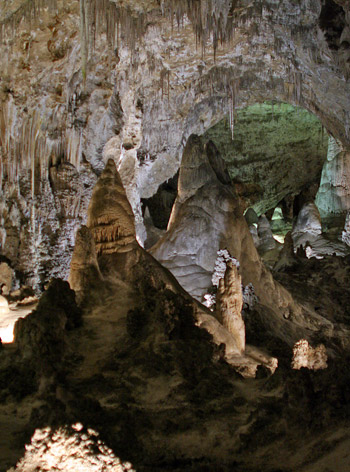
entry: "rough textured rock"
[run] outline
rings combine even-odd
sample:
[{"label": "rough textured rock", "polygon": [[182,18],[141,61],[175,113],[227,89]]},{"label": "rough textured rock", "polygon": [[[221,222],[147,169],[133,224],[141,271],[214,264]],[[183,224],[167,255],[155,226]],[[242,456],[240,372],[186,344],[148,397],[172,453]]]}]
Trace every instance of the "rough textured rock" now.
[{"label": "rough textured rock", "polygon": [[217,317],[226,329],[233,335],[236,342],[239,353],[243,354],[245,350],[245,326],[242,318],[243,296],[240,276],[237,268],[232,262],[228,262],[224,277],[225,278],[220,279],[217,293],[216,308]]},{"label": "rough textured rock", "polygon": [[255,247],[258,247],[260,243],[260,241],[258,233],[257,225],[253,225],[249,226],[249,231],[252,237]]},{"label": "rough textured rock", "polygon": [[[340,434],[348,424],[350,416],[344,406],[350,374],[348,366],[349,334],[345,322],[349,315],[349,294],[346,288],[350,269],[348,259],[305,260],[293,269],[292,276],[288,272],[278,273],[287,280],[297,297],[305,301],[305,285],[308,297],[302,317],[294,318],[294,313],[281,324],[268,307],[258,304],[245,312],[247,342],[256,341],[260,349],[246,345],[245,357],[234,355],[234,345],[229,342],[227,330],[211,325],[217,337],[227,341],[226,347],[231,348],[231,364],[226,363],[223,350],[205,330],[199,328],[200,318],[218,323],[208,312],[184,292],[174,278],[135,241],[128,251],[107,252],[100,255],[97,260],[105,285],[103,293],[99,284],[91,286],[80,322],[64,325],[75,310],[71,292],[64,281],[55,284],[60,290],[47,291],[41,299],[37,312],[23,320],[18,336],[19,350],[4,347],[0,354],[0,416],[9,433],[0,439],[1,465],[6,470],[24,456],[18,467],[25,470],[32,465],[43,471],[56,463],[52,453],[59,453],[57,446],[76,448],[76,454],[62,456],[59,467],[77,467],[72,459],[80,459],[79,467],[98,467],[107,454],[108,463],[120,467],[115,457],[121,457],[124,465],[141,472],[186,469],[191,472],[201,470],[244,471],[275,470],[283,462],[291,471],[320,466],[319,446],[326,452],[320,464],[327,464],[335,447],[343,447],[347,452],[348,438]],[[292,370],[290,364],[294,342],[307,336],[314,346],[323,342],[332,355],[327,369],[316,371]],[[231,369],[236,361],[243,374],[257,370],[258,379],[247,381]],[[77,434],[61,424],[76,426],[78,422],[90,429]],[[330,445],[327,434],[341,435],[338,443]],[[22,447],[34,433],[34,441],[24,453]],[[94,440],[92,430],[100,433],[100,442]],[[18,432],[27,431],[26,439],[19,439]],[[265,354],[265,348],[272,351],[274,359]],[[111,189],[115,189],[115,179],[110,179]],[[269,372],[277,369],[272,378]]]},{"label": "rough textured rock", "polygon": [[135,241],[136,236],[134,222],[134,215],[126,194],[114,161],[110,159],[100,177],[93,191],[91,201],[88,210],[88,216],[87,225],[91,232],[95,242],[96,250],[98,255],[116,252],[126,246]]},{"label": "rough textured rock", "polygon": [[[96,172],[100,172],[105,161],[111,157],[117,162],[135,215],[137,231],[141,239],[145,239],[140,198],[150,198],[162,183],[175,175],[188,137],[193,133],[201,134],[230,113],[233,124],[235,110],[268,100],[296,104],[316,114],[326,129],[342,142],[345,150],[349,145],[348,65],[343,56],[348,49],[349,12],[347,6],[340,7],[334,18],[329,13],[336,5],[304,0],[298,4],[289,0],[280,7],[272,0],[247,4],[240,0],[235,5],[227,23],[228,2],[218,3],[213,11],[203,2],[207,20],[203,23],[191,6],[179,10],[179,30],[171,29],[172,11],[147,2],[137,5],[133,2],[124,2],[124,7],[116,10],[111,2],[102,3],[110,22],[107,37],[113,46],[113,22],[118,23],[118,48],[111,47],[103,34],[105,14],[99,13],[96,34],[81,45],[79,7],[78,3],[57,1],[53,8],[25,9],[21,2],[1,2],[3,74],[1,80],[1,131],[2,161],[1,174],[2,196],[10,213],[1,213],[1,251],[13,261],[15,268],[24,272],[25,278],[38,286],[52,275],[66,276],[73,244],[63,245],[63,233],[68,233],[71,242],[77,229],[85,220],[84,210],[78,214],[81,221],[58,228],[59,215],[68,205],[57,204],[49,184],[50,168],[66,163],[74,165],[83,193],[83,201],[88,202]],[[33,272],[26,261],[37,257],[36,268]],[[220,27],[225,31],[222,45],[217,45]],[[40,257],[30,247],[43,247]],[[89,15],[87,31],[95,31]],[[35,209],[36,225],[29,224]],[[213,13],[222,20],[213,22],[210,18]],[[61,264],[51,265],[62,254]],[[278,181],[289,182],[289,174]],[[57,250],[48,250],[55,241]],[[72,191],[80,193],[74,183]],[[210,38],[215,46],[215,58]],[[203,49],[194,47],[199,42]]]},{"label": "rough textured rock", "polygon": [[267,218],[265,215],[261,215],[258,221],[258,225],[257,229],[259,241],[258,247],[260,252],[265,252],[275,248],[277,244],[276,240],[274,239],[269,220]]},{"label": "rough textured rock", "polygon": [[69,472],[73,470],[78,470],[82,472],[97,472],[101,470],[115,472],[135,472],[130,463],[122,463],[104,443],[98,438],[100,434],[89,427],[86,431],[81,424],[77,423],[68,428],[67,426],[53,430],[49,427],[35,430],[34,434],[29,445],[26,445],[26,452],[24,456],[15,467],[11,468],[8,472],[31,472],[35,470],[52,470],[56,468],[64,472]]},{"label": "rough textured rock", "polygon": [[322,344],[314,348],[310,346],[307,340],[303,339],[296,343],[293,349],[293,353],[292,368],[298,370],[302,368],[306,368],[316,370],[323,369],[327,368],[327,355],[325,346]]},{"label": "rough textured rock", "polygon": [[95,244],[92,233],[86,226],[82,226],[78,231],[75,241],[75,245],[72,257],[69,276],[68,280],[71,287],[75,292],[78,301],[81,301],[85,293],[89,291],[92,281],[95,286],[102,277],[98,265]]},{"label": "rough textured rock", "polygon": [[[61,307],[62,295],[51,299],[23,338],[30,347],[25,359],[15,345],[2,347],[0,354],[0,419],[3,433],[0,439],[0,468],[6,470],[17,462],[35,429],[82,422],[103,434],[116,456],[130,461],[139,472],[218,470],[251,472],[284,470],[342,472],[349,469],[349,305],[349,258],[297,259],[297,264],[277,273],[304,309],[298,314],[286,300],[287,295],[270,277],[252,251],[239,215],[234,237],[243,277],[253,281],[263,302],[245,312],[247,342],[266,349],[280,360],[275,375],[268,378],[263,368],[258,371],[259,380],[245,381],[225,361],[222,347],[214,346],[208,333],[198,327],[198,305],[185,296],[170,274],[135,243],[131,251],[100,255],[98,262],[106,290],[91,290],[91,303],[84,308],[83,325],[61,330],[67,312]],[[126,1],[115,9],[114,2],[97,2],[96,34],[86,37],[86,32],[94,32],[89,18],[79,40],[79,2],[48,2],[0,2],[2,45],[0,128],[1,152],[1,249],[28,280],[40,285],[54,271],[66,272],[72,244],[65,244],[64,232],[73,235],[76,219],[68,217],[59,234],[54,192],[69,203],[58,206],[61,215],[75,201],[67,192],[51,191],[49,168],[67,162],[75,166],[85,197],[110,156],[116,161],[135,215],[138,235],[142,234],[140,198],[151,197],[161,183],[176,173],[188,137],[193,133],[200,134],[229,114],[233,125],[235,109],[266,100],[288,101],[316,113],[328,131],[341,141],[345,151],[349,149],[349,98],[347,29],[349,25],[349,4],[343,0],[314,1],[216,2],[213,10],[206,1],[185,3],[158,3]],[[329,354],[328,368],[316,371],[291,369],[292,346],[299,339],[309,339],[312,345],[324,344]],[[72,178],[72,192],[77,191],[75,174],[63,166],[62,179]],[[118,40],[115,44],[113,22],[118,22]],[[103,17],[109,20],[105,36]],[[170,25],[178,17],[179,29]],[[58,238],[54,251],[48,250]],[[240,255],[251,254],[249,261]]]},{"label": "rough textured rock", "polygon": [[65,350],[66,346],[66,338],[67,330],[75,328],[81,323],[81,313],[76,304],[74,292],[69,288],[69,284],[59,279],[53,279],[49,286],[40,299],[38,306],[31,314],[24,318],[20,318],[15,324],[14,333],[16,343],[21,355],[24,359],[28,359],[35,364],[37,371],[38,378],[42,375],[51,377],[57,373],[58,365]]},{"label": "rough textured rock", "polygon": [[261,103],[237,110],[235,119],[233,140],[228,120],[223,120],[207,131],[204,135],[207,139],[211,139],[219,150],[226,163],[231,178],[235,181],[256,185],[245,195],[247,200],[260,215],[273,208],[287,195],[297,195],[303,187],[319,181],[323,164],[326,159],[328,136],[323,130],[320,122],[316,117],[305,110],[285,104]]},{"label": "rough textured rock", "polygon": [[350,245],[350,212],[347,212],[346,218],[345,220],[344,229],[342,232],[342,241],[346,243],[348,245]]},{"label": "rough textured rock", "polygon": [[300,212],[299,212],[297,220],[293,228],[292,233],[294,237],[299,234],[308,233],[311,235],[320,235],[322,232],[322,226],[320,214],[317,206],[313,203],[309,203],[304,205]]},{"label": "rough textured rock", "polygon": [[278,271],[284,268],[291,266],[296,262],[296,260],[294,252],[294,244],[291,231],[289,231],[286,235],[285,237],[283,246],[279,254],[279,256],[274,268],[275,271]]},{"label": "rough textured rock", "polygon": [[349,254],[349,249],[346,244],[331,234],[322,234],[322,226],[320,214],[317,207],[314,203],[309,203],[304,205],[293,228],[292,235],[294,246],[296,250],[300,247],[304,247],[307,257],[316,257],[321,258],[327,255],[332,255],[334,254],[343,256]]},{"label": "rough textured rock", "polygon": [[343,150],[335,140],[331,137],[327,156],[327,160],[323,168],[320,185],[315,202],[320,212],[322,218],[326,221],[339,217],[344,217],[350,206],[350,189],[349,185],[350,169],[350,156],[348,152]]},{"label": "rough textured rock", "polygon": [[5,262],[1,262],[0,265],[0,281],[1,293],[7,295],[9,294],[12,289],[15,278],[13,269],[9,266],[9,264]]},{"label": "rough textured rock", "polygon": [[174,205],[167,232],[151,250],[152,254],[173,273],[185,289],[199,300],[211,286],[211,277],[213,272],[218,250],[227,248],[230,254],[239,261],[244,286],[252,283],[261,302],[282,311],[294,303],[282,287],[275,284],[271,275],[264,266],[258,255],[241,210],[238,198],[232,186],[226,182],[219,172],[214,169],[215,162],[223,162],[220,155],[216,152],[216,161],[208,159],[207,148],[199,137],[191,136],[185,149],[179,175],[178,195]]}]

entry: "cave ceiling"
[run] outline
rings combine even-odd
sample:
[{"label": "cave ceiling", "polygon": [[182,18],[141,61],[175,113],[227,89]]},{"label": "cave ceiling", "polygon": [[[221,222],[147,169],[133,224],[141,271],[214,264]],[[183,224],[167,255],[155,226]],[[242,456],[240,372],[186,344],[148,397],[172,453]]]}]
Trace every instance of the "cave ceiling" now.
[{"label": "cave ceiling", "polygon": [[[38,470],[186,471],[257,472],[344,472],[349,469],[350,341],[349,253],[350,216],[340,242],[335,232],[331,235],[346,251],[338,258],[323,233],[320,212],[308,199],[318,185],[329,141],[328,166],[324,167],[320,198],[333,186],[341,193],[333,195],[340,213],[349,209],[350,141],[350,8],[347,0],[166,0],[161,2],[144,0],[0,0],[0,277],[0,316],[7,316],[14,306],[19,317],[14,329],[14,343],[0,345],[0,470],[23,472]],[[306,245],[294,254],[293,233],[287,233],[283,249],[273,240],[270,270],[257,251],[242,210],[251,205],[260,214],[301,192],[294,206],[301,209],[296,227]],[[159,190],[171,222],[161,214],[154,232],[156,244],[148,250],[143,247],[152,215],[150,201]],[[313,240],[331,249],[319,259],[311,256]],[[263,238],[262,229],[273,239],[267,218],[261,217],[255,236]],[[200,302],[211,299],[214,304],[205,306]]]},{"label": "cave ceiling", "polygon": [[[108,158],[115,159],[134,212],[138,236],[141,241],[146,239],[140,200],[153,196],[161,184],[174,176],[178,170],[184,145],[191,134],[201,135],[224,118],[229,121],[233,134],[238,112],[248,106],[269,101],[285,103],[305,109],[316,116],[327,131],[340,141],[346,149],[349,145],[349,115],[350,111],[347,51],[347,6],[338,6],[331,1],[274,1],[202,2],[201,12],[195,2],[165,2],[160,6],[154,2],[90,2],[35,1],[1,2],[2,50],[1,100],[0,119],[2,155],[1,178],[6,209],[1,210],[2,240],[7,236],[8,247],[2,254],[16,261],[17,268],[26,274],[26,250],[33,233],[28,222],[36,199],[36,221],[42,231],[45,251],[52,266],[52,243],[62,247],[63,239],[59,226],[65,225],[69,243],[65,249],[68,259],[73,247],[75,231],[86,218],[86,209],[94,183]],[[289,182],[257,210],[264,211],[289,193],[297,193],[307,181],[300,179],[300,185]],[[318,166],[312,166],[309,155],[299,176],[306,175],[306,169],[311,168],[313,179],[319,171]],[[294,174],[286,171],[275,179],[291,179]],[[338,8],[335,15],[328,17],[324,13]],[[20,190],[15,197],[11,189],[19,185]],[[60,273],[61,269],[50,267],[50,273]],[[273,188],[275,184],[268,181],[264,188]],[[19,250],[18,239],[24,242]],[[236,135],[240,133],[238,119]]]}]

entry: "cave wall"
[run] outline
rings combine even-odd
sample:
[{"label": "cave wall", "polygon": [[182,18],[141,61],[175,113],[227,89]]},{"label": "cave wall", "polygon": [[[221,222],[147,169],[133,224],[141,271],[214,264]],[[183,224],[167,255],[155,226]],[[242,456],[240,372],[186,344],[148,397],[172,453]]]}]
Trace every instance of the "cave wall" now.
[{"label": "cave wall", "polygon": [[[235,109],[266,100],[281,101],[301,106],[317,115],[322,123],[345,147],[349,146],[349,87],[346,64],[338,59],[338,51],[331,49],[320,23],[322,3],[316,0],[288,1],[278,4],[273,0],[250,4],[239,0],[231,13],[229,2],[223,2],[211,11],[203,1],[206,21],[200,26],[200,16],[197,11],[180,7],[175,11],[166,3],[162,13],[157,5],[146,2],[137,6],[131,2],[115,11],[107,1],[111,21],[119,25],[118,40],[114,41],[110,23],[105,35],[105,25],[100,26],[94,41],[89,36],[82,42],[81,16],[77,2],[50,2],[29,21],[21,19],[20,14],[28,19],[30,15],[20,8],[27,2],[1,2],[2,45],[1,110],[1,208],[7,208],[1,212],[1,253],[13,256],[13,244],[18,247],[14,266],[28,275],[32,268],[19,265],[18,260],[28,261],[29,247],[40,247],[35,252],[43,280],[53,272],[45,266],[41,249],[44,245],[37,235],[55,245],[47,259],[57,258],[56,266],[62,266],[60,238],[68,231],[68,239],[74,240],[75,222],[67,230],[59,232],[65,223],[50,180],[50,167],[57,167],[63,162],[73,165],[79,182],[76,187],[87,194],[107,158],[112,157],[116,162],[134,211],[139,241],[145,239],[140,199],[151,197],[163,182],[174,175],[178,169],[183,148],[190,134],[201,134],[228,114],[233,118]],[[31,231],[32,239],[20,233],[26,230],[30,235],[30,216],[32,209],[43,218],[36,218],[38,229]],[[26,205],[19,210],[20,216],[9,220],[10,202],[15,201],[17,209],[24,198]],[[78,213],[78,219],[84,220],[84,203]],[[349,25],[346,12],[344,29]],[[170,18],[175,19],[172,29]],[[51,226],[46,224],[52,218]]]},{"label": "cave wall", "polygon": [[316,116],[312,115],[305,110],[286,104],[263,103],[254,105],[237,111],[233,140],[228,120],[223,120],[207,131],[204,136],[212,140],[225,158],[231,178],[235,181],[250,185],[247,189],[249,203],[259,215],[276,206],[284,197],[297,195],[304,186],[319,182],[323,164],[326,159],[328,142],[328,136]]}]

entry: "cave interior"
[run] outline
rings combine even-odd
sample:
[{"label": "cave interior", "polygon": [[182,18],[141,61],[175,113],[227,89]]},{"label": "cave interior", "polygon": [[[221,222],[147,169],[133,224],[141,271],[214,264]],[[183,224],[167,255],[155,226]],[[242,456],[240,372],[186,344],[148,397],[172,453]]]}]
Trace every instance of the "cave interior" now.
[{"label": "cave interior", "polygon": [[350,102],[350,2],[341,0],[0,0],[0,472],[82,471],[191,472],[350,472]]}]

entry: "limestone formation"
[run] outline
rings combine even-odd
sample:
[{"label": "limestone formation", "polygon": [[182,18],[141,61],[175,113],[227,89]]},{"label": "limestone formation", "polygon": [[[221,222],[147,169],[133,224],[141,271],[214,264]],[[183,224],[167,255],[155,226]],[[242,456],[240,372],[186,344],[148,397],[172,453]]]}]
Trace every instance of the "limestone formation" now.
[{"label": "limestone formation", "polygon": [[[259,215],[286,200],[289,219],[294,196],[317,183],[328,133],[341,144],[341,160],[331,164],[326,183],[332,182],[332,207],[339,203],[347,213],[347,188],[339,174],[347,169],[350,145],[349,56],[350,9],[348,0],[200,0],[196,1],[80,0],[0,0],[0,230],[1,262],[8,261],[22,284],[30,284],[39,293],[53,275],[67,277],[77,229],[86,224],[88,203],[97,178],[101,176],[90,205],[88,229],[81,229],[72,266],[72,285],[84,291],[86,303],[79,310],[67,283],[56,279],[43,294],[36,311],[16,323],[15,342],[2,347],[0,355],[0,470],[10,470],[16,463],[21,471],[133,469],[142,472],[251,471],[350,471],[349,453],[350,263],[345,244],[317,233],[307,252],[319,250],[317,242],[346,257],[302,258],[274,273],[278,284],[259,258],[242,213],[247,206],[253,206]],[[242,355],[235,338],[211,313],[183,289],[172,274],[137,242],[146,241],[141,205],[180,170],[178,195],[167,232],[155,246],[160,260],[175,272],[182,284],[198,297],[209,289],[218,251],[225,250],[239,262],[243,285],[254,287],[259,300],[243,311],[247,344]],[[291,349],[300,338],[328,348],[329,367],[315,372],[291,368]],[[235,152],[217,151],[227,156],[236,177],[232,184],[213,144],[201,136],[215,124],[227,131],[225,140],[211,141],[228,146],[233,138],[240,161],[234,169]],[[323,347],[313,353],[308,347],[301,357],[315,367],[326,361]],[[284,151],[268,132],[279,122],[285,123],[281,134],[290,151]],[[254,142],[239,132],[239,113],[249,116]],[[238,312],[240,294],[236,277],[236,290],[231,299]],[[296,213],[307,192],[294,202]],[[270,116],[262,121],[260,107]]]},{"label": "limestone formation", "polygon": [[316,205],[312,202],[311,202],[304,205],[299,214],[295,225],[293,228],[293,235],[307,233],[311,235],[318,235],[322,233],[322,226],[320,214],[318,209]]},{"label": "limestone formation", "polygon": [[[150,251],[165,266],[172,272],[180,283],[191,295],[200,300],[211,286],[211,278],[214,268],[218,250],[226,249],[240,263],[242,280],[244,285],[252,284],[261,303],[272,306],[274,310],[294,304],[290,297],[274,280],[259,258],[241,209],[239,200],[232,186],[219,180],[208,158],[206,147],[199,137],[191,136],[185,148],[179,174],[178,195],[174,205],[167,232]],[[221,157],[217,151],[216,162],[221,162]]]},{"label": "limestone formation", "polygon": [[334,254],[342,256],[349,254],[349,248],[345,243],[333,238],[332,237],[322,233],[322,226],[320,214],[317,207],[314,203],[309,203],[304,205],[299,214],[296,222],[293,228],[292,235],[295,250],[298,250],[298,248],[303,247],[308,258],[313,257],[321,258],[327,255],[332,255]]},{"label": "limestone formation", "polygon": [[260,241],[258,233],[257,224],[253,224],[249,226],[249,231],[252,237],[255,247],[258,248],[260,243]]},{"label": "limestone formation", "polygon": [[[328,139],[327,133],[322,131],[322,124],[316,116],[301,107],[295,107],[290,104],[270,101],[256,103],[244,108],[237,109],[235,119],[235,130],[233,138],[229,127],[228,120],[222,120],[205,132],[205,137],[212,140],[221,153],[226,162],[229,173],[234,182],[249,184],[244,196],[250,208],[260,216],[272,208],[276,207],[284,197],[298,194],[305,186],[309,187],[312,182],[318,185],[323,164],[326,160]],[[249,219],[248,224],[257,223],[257,219]]]},{"label": "limestone formation", "polygon": [[12,289],[15,281],[15,275],[13,270],[9,265],[9,264],[5,262],[1,262],[0,265],[0,293],[5,294],[3,295],[8,295]]},{"label": "limestone formation", "polygon": [[217,317],[223,325],[233,336],[236,341],[239,352],[243,354],[245,350],[245,326],[242,317],[243,297],[241,283],[241,276],[239,275],[237,267],[230,261],[227,265],[224,278],[220,279],[217,293],[216,308]]},{"label": "limestone formation", "polygon": [[342,232],[342,238],[341,238],[343,242],[350,246],[350,213],[348,210],[345,221],[344,229]]},{"label": "limestone formation", "polygon": [[247,210],[244,214],[244,216],[246,220],[249,227],[254,224],[258,224],[258,222],[259,218],[254,209],[250,207]]},{"label": "limestone formation", "polygon": [[333,219],[344,217],[350,206],[350,188],[349,184],[350,170],[350,156],[346,149],[342,149],[341,144],[331,137],[329,143],[327,158],[322,171],[320,185],[315,202],[320,212],[322,219],[328,223]]},{"label": "limestone formation", "polygon": [[[201,16],[195,7],[160,5],[127,1],[119,9],[114,2],[88,2],[87,12],[75,2],[2,0],[0,12],[2,33],[1,52],[3,63],[0,92],[2,105],[0,115],[2,165],[0,173],[2,198],[6,203],[6,212],[0,211],[0,232],[1,252],[11,259],[15,269],[24,272],[26,280],[39,286],[53,275],[66,277],[77,228],[86,222],[84,207],[91,194],[92,186],[107,159],[111,156],[119,166],[134,213],[138,235],[144,237],[140,199],[152,197],[162,183],[176,174],[184,146],[192,133],[201,134],[218,122],[225,123],[231,137],[237,120],[237,111],[253,104],[251,126],[259,137],[260,108],[267,111],[268,121],[263,120],[263,144],[254,140],[254,155],[249,153],[249,139],[242,139],[237,125],[241,164],[249,171],[248,181],[256,187],[254,194],[259,195],[258,184],[253,181],[254,169],[262,165],[271,185],[266,185],[272,207],[284,196],[315,180],[321,161],[322,148],[327,135],[314,118],[306,117],[303,108],[315,114],[326,128],[346,149],[349,145],[348,124],[350,111],[347,98],[349,10],[346,2],[285,1],[280,9],[273,0],[262,3],[237,1],[226,22],[228,2],[220,2],[213,7],[203,0]],[[305,158],[291,154],[288,158],[288,168],[278,165],[282,150],[270,144],[269,130],[281,119],[290,125],[290,117],[299,125],[297,144],[303,146]],[[71,194],[56,187],[72,175]],[[77,215],[74,225],[62,225],[61,215]],[[288,131],[283,131],[286,142],[292,149],[295,144]],[[255,151],[265,147],[264,159],[255,159]],[[38,270],[32,271],[28,260],[36,257]],[[175,35],[171,26],[175,16],[180,27]],[[70,243],[64,247],[62,233],[69,233]],[[312,157],[304,150],[312,140]],[[311,139],[299,139],[311,130]],[[241,172],[240,166],[236,166],[235,176]],[[113,46],[117,36],[118,52]],[[81,29],[83,11],[85,28]]]},{"label": "limestone formation", "polygon": [[259,244],[258,248],[261,253],[266,252],[276,247],[277,243],[273,236],[270,224],[266,216],[265,215],[261,215],[258,221],[258,225],[257,229],[259,240]]},{"label": "limestone formation", "polygon": [[4,296],[0,295],[0,315],[2,315],[7,313],[9,308],[7,299]]},{"label": "limestone formation", "polygon": [[277,271],[293,265],[296,261],[294,250],[294,245],[291,230],[285,236],[283,246],[281,250],[277,261],[274,267],[274,270]]},{"label": "limestone formation", "polygon": [[106,254],[111,254],[134,242],[136,237],[135,233],[134,218],[133,212],[127,197],[121,180],[116,168],[114,161],[110,159],[100,177],[93,191],[91,201],[88,210],[88,216],[87,225],[93,236],[95,243],[97,255]]},{"label": "limestone formation", "polygon": [[325,346],[321,344],[314,348],[310,346],[307,340],[303,339],[296,343],[293,349],[293,353],[292,368],[298,370],[304,367],[310,369],[314,370],[325,369],[327,368],[327,354]]},{"label": "limestone formation", "polygon": [[79,302],[82,299],[85,293],[88,292],[92,285],[97,285],[102,278],[98,265],[94,239],[90,230],[86,226],[82,226],[78,231],[75,241],[75,245],[72,257],[69,276],[68,280],[71,287],[75,292]]},{"label": "limestone formation", "polygon": [[40,429],[36,429],[31,439],[30,444],[26,445],[26,451],[24,457],[19,461],[15,467],[11,468],[8,472],[29,472],[35,470],[45,470],[57,468],[63,472],[69,472],[75,470],[79,470],[82,472],[98,472],[102,470],[109,472],[135,472],[131,464],[127,462],[123,463],[115,456],[110,448],[99,439],[99,433],[90,428],[84,428],[82,424],[76,423],[69,427],[61,427],[53,430],[49,427]]}]

